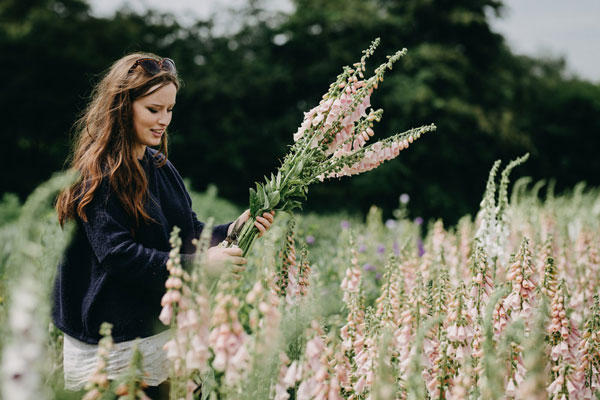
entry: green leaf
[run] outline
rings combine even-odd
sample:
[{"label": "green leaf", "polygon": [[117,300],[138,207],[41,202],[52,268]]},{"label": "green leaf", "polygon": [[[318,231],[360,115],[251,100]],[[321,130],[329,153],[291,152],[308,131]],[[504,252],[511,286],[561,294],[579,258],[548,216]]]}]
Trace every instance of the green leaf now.
[{"label": "green leaf", "polygon": [[280,193],[278,190],[274,190],[276,191],[272,192],[271,201],[271,208],[276,207],[280,200]]},{"label": "green leaf", "polygon": [[250,211],[252,216],[256,216],[258,214],[256,214],[260,207],[258,196],[256,191],[252,188],[250,188],[249,191],[250,192],[249,205]]},{"label": "green leaf", "polygon": [[258,184],[257,185],[257,191],[258,199],[261,204],[264,202],[264,189],[262,185]]},{"label": "green leaf", "polygon": [[264,184],[265,190],[266,193],[270,192],[274,189],[272,189],[270,180],[265,176],[264,175],[265,182],[265,186]]}]

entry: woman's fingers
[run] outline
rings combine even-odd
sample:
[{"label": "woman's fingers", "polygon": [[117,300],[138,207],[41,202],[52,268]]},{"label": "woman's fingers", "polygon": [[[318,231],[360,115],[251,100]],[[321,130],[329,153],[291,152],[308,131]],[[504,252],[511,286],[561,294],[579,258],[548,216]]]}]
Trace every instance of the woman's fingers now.
[{"label": "woman's fingers", "polygon": [[262,226],[259,222],[255,222],[254,225],[259,231],[258,238],[262,237],[266,231],[266,230],[263,225]]},{"label": "woman's fingers", "polygon": [[238,247],[231,247],[229,248],[224,248],[222,249],[224,253],[230,256],[241,256],[243,253],[242,249]]},{"label": "woman's fingers", "polygon": [[263,235],[266,231],[266,230],[270,228],[271,224],[271,222],[265,218],[263,217],[257,216],[254,225],[259,231],[259,237]]},{"label": "woman's fingers", "polygon": [[274,211],[270,211],[272,212],[265,212],[261,218],[261,216],[257,216],[254,225],[259,231],[259,237],[261,237],[271,226],[274,220]]},{"label": "woman's fingers", "polygon": [[247,261],[245,258],[241,257],[231,257],[230,262],[235,265],[245,265]]},{"label": "woman's fingers", "polygon": [[269,211],[271,212],[267,212],[263,213],[263,217],[269,221],[271,224],[274,220],[275,211]]},{"label": "woman's fingers", "polygon": [[[259,231],[259,237],[263,236],[270,227],[274,220],[275,211],[271,211],[269,212],[264,212],[262,216],[257,216],[254,225]],[[231,224],[228,230],[228,235],[232,233],[233,227],[239,223],[245,223],[249,219],[251,210],[247,209],[238,217],[234,224]]]},{"label": "woman's fingers", "polygon": [[[247,263],[247,258],[242,257],[243,251],[237,247],[226,248],[220,247],[210,247],[207,252],[207,270],[209,274],[216,276],[220,275],[224,271],[229,271],[236,279],[240,279],[245,268],[245,264]],[[226,270],[222,268],[226,266]]]},{"label": "woman's fingers", "polygon": [[235,265],[231,268],[231,272],[234,278],[237,280],[241,279],[242,275],[242,274],[245,270],[245,266]]},{"label": "woman's fingers", "polygon": [[242,257],[243,253],[243,251],[238,247],[232,247],[230,248],[225,248],[224,247],[223,252],[226,256],[224,261],[231,263],[235,265],[242,265],[246,264],[247,260],[246,259]]},{"label": "woman's fingers", "polygon": [[209,262],[230,262],[236,264],[242,264],[246,262],[246,259],[242,257],[243,253],[241,249],[237,247],[225,248],[215,247],[211,247],[207,254]]}]

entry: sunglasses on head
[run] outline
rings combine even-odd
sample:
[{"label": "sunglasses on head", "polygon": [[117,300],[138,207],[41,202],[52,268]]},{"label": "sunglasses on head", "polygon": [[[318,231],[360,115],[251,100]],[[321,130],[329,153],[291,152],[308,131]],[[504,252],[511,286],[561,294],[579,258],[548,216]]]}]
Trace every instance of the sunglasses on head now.
[{"label": "sunglasses on head", "polygon": [[137,60],[129,70],[128,73],[131,73],[138,65],[143,68],[145,72],[151,75],[156,75],[162,70],[166,71],[172,74],[176,75],[176,71],[175,62],[169,58],[165,58],[158,60],[151,58],[142,58]]}]

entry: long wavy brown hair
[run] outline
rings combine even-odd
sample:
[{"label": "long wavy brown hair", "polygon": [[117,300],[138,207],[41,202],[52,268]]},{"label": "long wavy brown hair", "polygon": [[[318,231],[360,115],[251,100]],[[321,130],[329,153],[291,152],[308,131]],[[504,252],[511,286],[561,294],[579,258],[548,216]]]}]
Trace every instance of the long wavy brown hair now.
[{"label": "long wavy brown hair", "polygon": [[[133,102],[152,93],[159,88],[172,83],[179,89],[180,81],[177,75],[163,70],[154,75],[148,74],[141,65],[130,71],[136,60],[143,58],[162,59],[156,55],[147,53],[133,53],[118,60],[113,64],[93,90],[90,101],[82,116],[74,125],[75,138],[70,159],[70,168],[76,170],[79,174],[77,181],[58,195],[56,206],[59,221],[61,225],[77,216],[87,222],[85,208],[92,200],[103,179],[107,179],[112,190],[116,195],[133,224],[132,233],[142,222],[149,223],[153,220],[146,211],[144,206],[148,199],[146,175],[135,154],[136,140],[133,124]],[[150,161],[162,166],[167,162],[167,132],[162,135],[160,147],[155,159]]]}]

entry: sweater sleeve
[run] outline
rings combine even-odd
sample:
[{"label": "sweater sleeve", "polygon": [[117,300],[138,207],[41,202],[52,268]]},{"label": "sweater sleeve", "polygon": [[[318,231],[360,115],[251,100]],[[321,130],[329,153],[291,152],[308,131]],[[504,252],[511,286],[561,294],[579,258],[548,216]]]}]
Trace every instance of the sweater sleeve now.
[{"label": "sweater sleeve", "polygon": [[[227,233],[229,226],[232,222],[220,225],[217,225],[212,228],[212,234],[211,245],[214,246],[223,241],[227,237]],[[197,236],[199,237],[205,225],[203,222],[199,221],[195,213],[192,210],[192,216],[194,220],[195,230]],[[191,207],[191,200],[190,205]]]},{"label": "sweater sleeve", "polygon": [[130,232],[130,222],[116,195],[109,190],[109,183],[105,181],[98,187],[93,199],[86,207],[87,222],[81,221],[92,249],[100,265],[108,274],[125,278],[138,278],[151,276],[160,279],[164,279],[166,272],[166,262],[170,253],[145,247],[135,241]]}]

